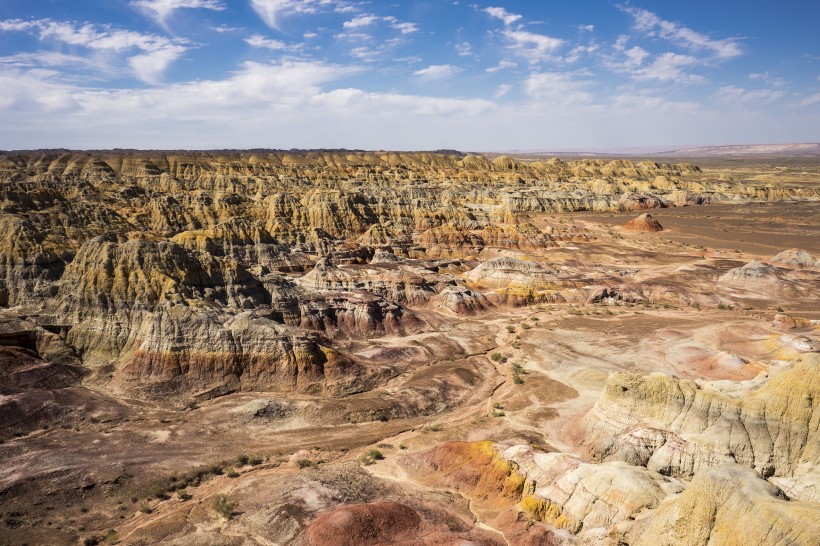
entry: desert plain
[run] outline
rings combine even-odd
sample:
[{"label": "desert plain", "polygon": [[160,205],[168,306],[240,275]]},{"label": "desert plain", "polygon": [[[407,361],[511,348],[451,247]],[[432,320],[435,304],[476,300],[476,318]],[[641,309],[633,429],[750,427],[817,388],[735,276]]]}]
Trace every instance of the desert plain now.
[{"label": "desert plain", "polygon": [[417,545],[817,545],[820,538],[820,163],[813,158],[569,159],[430,153],[329,151],[117,152],[8,152],[0,157],[0,544]]}]

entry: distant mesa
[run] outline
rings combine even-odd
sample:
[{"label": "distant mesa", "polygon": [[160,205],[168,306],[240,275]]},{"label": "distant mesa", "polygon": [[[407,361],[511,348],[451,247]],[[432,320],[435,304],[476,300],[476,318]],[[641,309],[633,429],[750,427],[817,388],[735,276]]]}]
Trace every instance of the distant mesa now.
[{"label": "distant mesa", "polygon": [[649,213],[644,213],[624,225],[623,228],[631,231],[648,232],[659,232],[664,230],[660,223]]}]

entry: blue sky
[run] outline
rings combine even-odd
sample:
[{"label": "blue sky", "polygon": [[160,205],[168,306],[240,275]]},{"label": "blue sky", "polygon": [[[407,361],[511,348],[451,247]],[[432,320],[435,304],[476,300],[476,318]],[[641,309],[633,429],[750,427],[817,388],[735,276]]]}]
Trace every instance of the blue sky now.
[{"label": "blue sky", "polygon": [[0,148],[318,148],[516,150],[659,148],[692,145],[820,141],[820,3],[812,1],[532,1],[418,1],[392,2],[337,0],[0,0]]}]

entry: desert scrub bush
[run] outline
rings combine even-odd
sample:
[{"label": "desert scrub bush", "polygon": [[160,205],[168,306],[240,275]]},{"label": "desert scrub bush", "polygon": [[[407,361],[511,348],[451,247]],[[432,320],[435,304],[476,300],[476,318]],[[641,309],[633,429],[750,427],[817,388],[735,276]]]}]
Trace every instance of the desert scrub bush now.
[{"label": "desert scrub bush", "polygon": [[360,461],[366,466],[373,465],[376,461],[384,459],[384,454],[380,450],[376,449],[371,449],[366,452],[360,457]]},{"label": "desert scrub bush", "polygon": [[514,333],[516,330],[514,326],[510,325],[509,324],[506,328],[507,332],[510,333]]},{"label": "desert scrub bush", "polygon": [[520,349],[521,345],[520,341],[515,340],[511,345],[514,349]]},{"label": "desert scrub bush", "polygon": [[228,468],[226,471],[226,476],[230,478],[238,478],[240,474],[233,468]]},{"label": "desert scrub bush", "polygon": [[513,364],[512,364],[511,368],[514,374],[525,374],[527,373],[525,369],[520,364],[516,363],[515,363]]},{"label": "desert scrub bush", "polygon": [[400,443],[398,447],[399,447],[400,450],[405,450],[409,447],[403,443]]},{"label": "desert scrub bush", "polygon": [[223,494],[219,494],[214,500],[213,506],[217,513],[223,517],[228,520],[232,519],[235,513],[235,508],[234,504],[229,502],[227,495]]},{"label": "desert scrub bush", "polygon": [[497,402],[493,404],[493,408],[496,409],[503,409],[504,407],[504,405],[499,402]]},{"label": "desert scrub bush", "polygon": [[317,463],[309,459],[301,459],[296,462],[298,468],[302,469],[309,468],[314,468],[318,466]]},{"label": "desert scrub bush", "polygon": [[443,430],[445,428],[440,424],[431,424],[433,425],[429,425],[425,426],[422,430],[422,433],[439,432]]},{"label": "desert scrub bush", "polygon": [[524,382],[523,378],[518,374],[516,372],[513,376],[513,380],[514,384],[519,385],[523,384]]},{"label": "desert scrub bush", "polygon": [[150,514],[154,511],[152,507],[146,503],[142,503],[139,507],[139,511],[145,514]]},{"label": "desert scrub bush", "polygon": [[491,415],[492,417],[497,418],[503,417],[506,415],[505,412],[497,410],[494,410]]},{"label": "desert scrub bush", "polygon": [[242,454],[237,456],[236,460],[237,466],[243,466],[248,465],[250,461],[250,457],[248,455]]},{"label": "desert scrub bush", "polygon": [[528,330],[531,329],[531,325],[525,322],[526,323],[522,323],[521,326],[524,330]]},{"label": "desert scrub bush", "polygon": [[183,501],[186,501],[192,498],[192,495],[186,490],[188,489],[179,489],[176,494],[179,499]]},{"label": "desert scrub bush", "polygon": [[393,445],[388,443],[381,443],[377,445],[378,448],[385,449],[392,449],[393,447]]}]

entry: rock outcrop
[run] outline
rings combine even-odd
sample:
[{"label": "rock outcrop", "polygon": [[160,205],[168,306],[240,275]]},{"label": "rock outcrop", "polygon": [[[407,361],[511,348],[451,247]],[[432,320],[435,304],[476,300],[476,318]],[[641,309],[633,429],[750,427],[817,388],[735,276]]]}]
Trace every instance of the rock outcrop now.
[{"label": "rock outcrop", "polygon": [[[689,478],[700,470],[724,463],[737,463],[753,469],[763,478],[807,476],[820,462],[820,407],[813,402],[820,394],[820,353],[805,353],[786,369],[774,376],[763,385],[740,396],[733,396],[660,373],[643,376],[624,373],[612,373],[601,397],[586,418],[586,444],[592,455],[599,461],[621,460],[668,475]],[[812,498],[816,493],[809,489],[805,493]]]},{"label": "rock outcrop", "polygon": [[644,213],[625,224],[623,228],[630,231],[649,232],[660,232],[664,229],[658,221],[650,213]]},{"label": "rock outcrop", "polygon": [[675,545],[708,546],[729,546],[751,544],[770,546],[786,545],[809,546],[816,544],[820,534],[820,504],[789,499],[775,486],[761,479],[751,470],[738,465],[729,463],[700,471],[681,495],[670,498],[653,511],[640,517],[619,542],[631,546],[670,546]]}]

